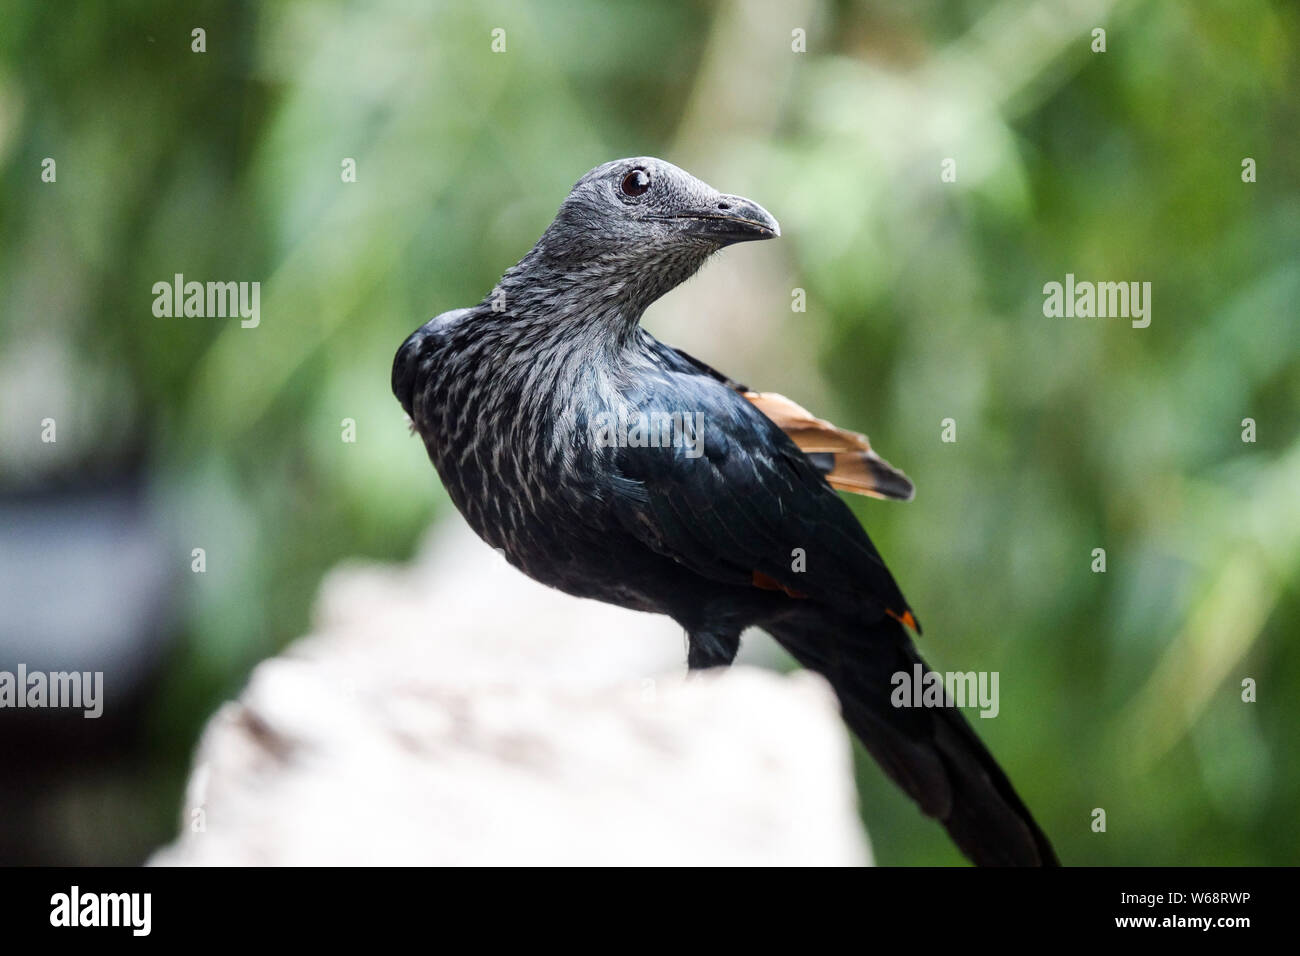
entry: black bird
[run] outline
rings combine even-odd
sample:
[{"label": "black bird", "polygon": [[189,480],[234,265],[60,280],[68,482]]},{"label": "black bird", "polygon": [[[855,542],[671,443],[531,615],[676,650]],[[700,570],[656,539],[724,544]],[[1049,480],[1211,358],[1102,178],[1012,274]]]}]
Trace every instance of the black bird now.
[{"label": "black bird", "polygon": [[575,185],[540,240],[478,305],[440,314],[412,334],[395,354],[391,387],[419,434],[453,502],[476,532],[532,578],[571,594],[673,617],[688,634],[688,665],[692,669],[731,664],[746,626],[761,626],[801,663],[829,679],[848,724],[892,779],[946,829],[972,862],[991,865],[1056,864],[1053,849],[997,764],[955,707],[901,708],[891,705],[892,676],[922,663],[907,632],[917,621],[880,555],[835,488],[886,498],[910,499],[911,481],[873,453],[864,436],[838,429],[778,395],[753,392],[704,363],[651,337],[638,323],[647,306],[695,273],[710,255],[731,243],[779,236],[778,222],[754,201],[721,193],[668,162],[644,156],[595,167]]}]

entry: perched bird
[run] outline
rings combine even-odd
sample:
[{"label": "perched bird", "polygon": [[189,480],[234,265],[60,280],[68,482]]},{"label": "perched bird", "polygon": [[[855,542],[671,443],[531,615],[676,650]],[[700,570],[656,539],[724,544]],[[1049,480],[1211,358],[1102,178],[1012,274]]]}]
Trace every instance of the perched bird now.
[{"label": "perched bird", "polygon": [[923,666],[907,631],[921,627],[881,556],[835,489],[898,500],[912,497],[911,481],[874,453],[864,436],[837,428],[777,394],[754,392],[696,359],[658,341],[638,325],[647,306],[695,273],[709,256],[728,244],[780,236],[778,222],[756,202],[716,190],[667,161],[646,157],[604,163],[579,179],[539,241],[478,305],[440,314],[407,337],[395,356],[391,384],[457,508],[477,533],[530,577],[571,594],[670,616],[687,631],[690,669],[731,664],[747,626],[764,628],[803,665],[823,675],[837,692],[846,722],[891,778],[945,828],[972,862],[991,865],[1056,864],[1053,849],[997,764],[955,707],[901,708],[891,704],[892,675]]}]

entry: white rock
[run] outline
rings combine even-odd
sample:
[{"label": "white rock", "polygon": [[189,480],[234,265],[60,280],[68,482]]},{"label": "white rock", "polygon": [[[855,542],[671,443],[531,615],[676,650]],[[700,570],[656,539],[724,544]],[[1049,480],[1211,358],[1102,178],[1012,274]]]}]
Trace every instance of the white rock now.
[{"label": "white rock", "polygon": [[833,695],[820,677],[806,673],[784,676],[747,666],[685,677],[683,636],[672,621],[564,596],[531,582],[457,526],[433,539],[417,563],[401,568],[360,567],[333,572],[322,586],[316,633],[257,667],[238,701],[224,705],[204,732],[187,792],[180,838],[153,858],[154,865],[294,864],[765,864],[856,865],[870,862],[870,851],[857,815],[849,746]]}]

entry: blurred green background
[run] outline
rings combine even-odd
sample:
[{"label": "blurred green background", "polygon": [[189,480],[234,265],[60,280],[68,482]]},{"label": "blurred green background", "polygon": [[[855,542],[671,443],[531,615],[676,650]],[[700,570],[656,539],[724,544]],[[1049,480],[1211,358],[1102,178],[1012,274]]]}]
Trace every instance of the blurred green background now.
[{"label": "blurred green background", "polygon": [[[7,525],[0,547],[22,550],[21,516],[119,497],[164,540],[177,569],[152,626],[166,636],[140,681],[135,708],[94,741],[37,723],[1,727],[0,862],[137,862],[175,833],[182,785],[200,726],[258,662],[304,632],[320,575],[345,557],[405,559],[430,521],[458,521],[387,386],[394,349],[425,318],[479,300],[543,230],[572,183],[590,167],[618,156],[656,154],[772,210],[784,227],[780,241],[730,251],[646,316],[650,330],[752,385],[788,394],[839,424],[861,430],[919,486],[913,504],[853,503],[926,625],[920,648],[938,670],[999,670],[1001,718],[975,722],[1068,864],[1292,864],[1299,862],[1300,486],[1300,10],[1286,2],[804,2],[168,3],[7,4],[0,20],[0,480]],[[961,859],[940,828],[922,818],[867,759],[858,761],[864,813],[880,863],[937,864]],[[1152,326],[1139,331],[1120,319],[1044,318],[1042,286],[1065,278],[1152,282]],[[153,317],[153,282],[185,278],[261,281],[261,323]],[[84,597],[57,575],[29,601],[74,605]],[[195,543],[207,547],[207,574],[187,573]],[[39,441],[43,417],[59,421],[57,445]],[[0,666],[11,668],[23,635],[10,633]],[[357,444],[340,442],[341,419],[356,419]],[[1258,703],[1241,702],[1242,679],[1258,681]],[[1094,807],[1107,810],[1108,832],[1090,832]],[[940,442],[942,419],[957,421],[957,443]],[[356,159],[357,182],[341,182],[342,159]],[[1258,182],[1242,182],[1243,158],[1257,161]],[[44,158],[57,160],[57,182],[41,182]],[[1091,572],[1096,547],[1107,549],[1107,573]],[[191,52],[193,28],[206,30],[206,53]],[[1257,443],[1241,441],[1245,417],[1257,421]],[[506,30],[506,53],[491,52],[494,27]],[[944,159],[956,159],[957,182],[940,181]],[[793,289],[806,290],[807,312],[791,311]],[[792,30],[806,30],[807,53],[792,51]],[[1092,52],[1095,27],[1106,29],[1106,53]]]}]

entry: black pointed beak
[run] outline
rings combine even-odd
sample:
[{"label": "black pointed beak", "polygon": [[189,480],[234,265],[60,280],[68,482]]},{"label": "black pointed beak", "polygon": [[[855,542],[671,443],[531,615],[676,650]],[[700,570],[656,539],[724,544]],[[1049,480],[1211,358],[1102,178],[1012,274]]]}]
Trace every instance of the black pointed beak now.
[{"label": "black pointed beak", "polygon": [[685,210],[665,218],[679,220],[688,231],[717,240],[724,244],[746,241],[774,238],[781,234],[778,221],[760,205],[743,197],[728,195],[720,195],[707,207]]}]

